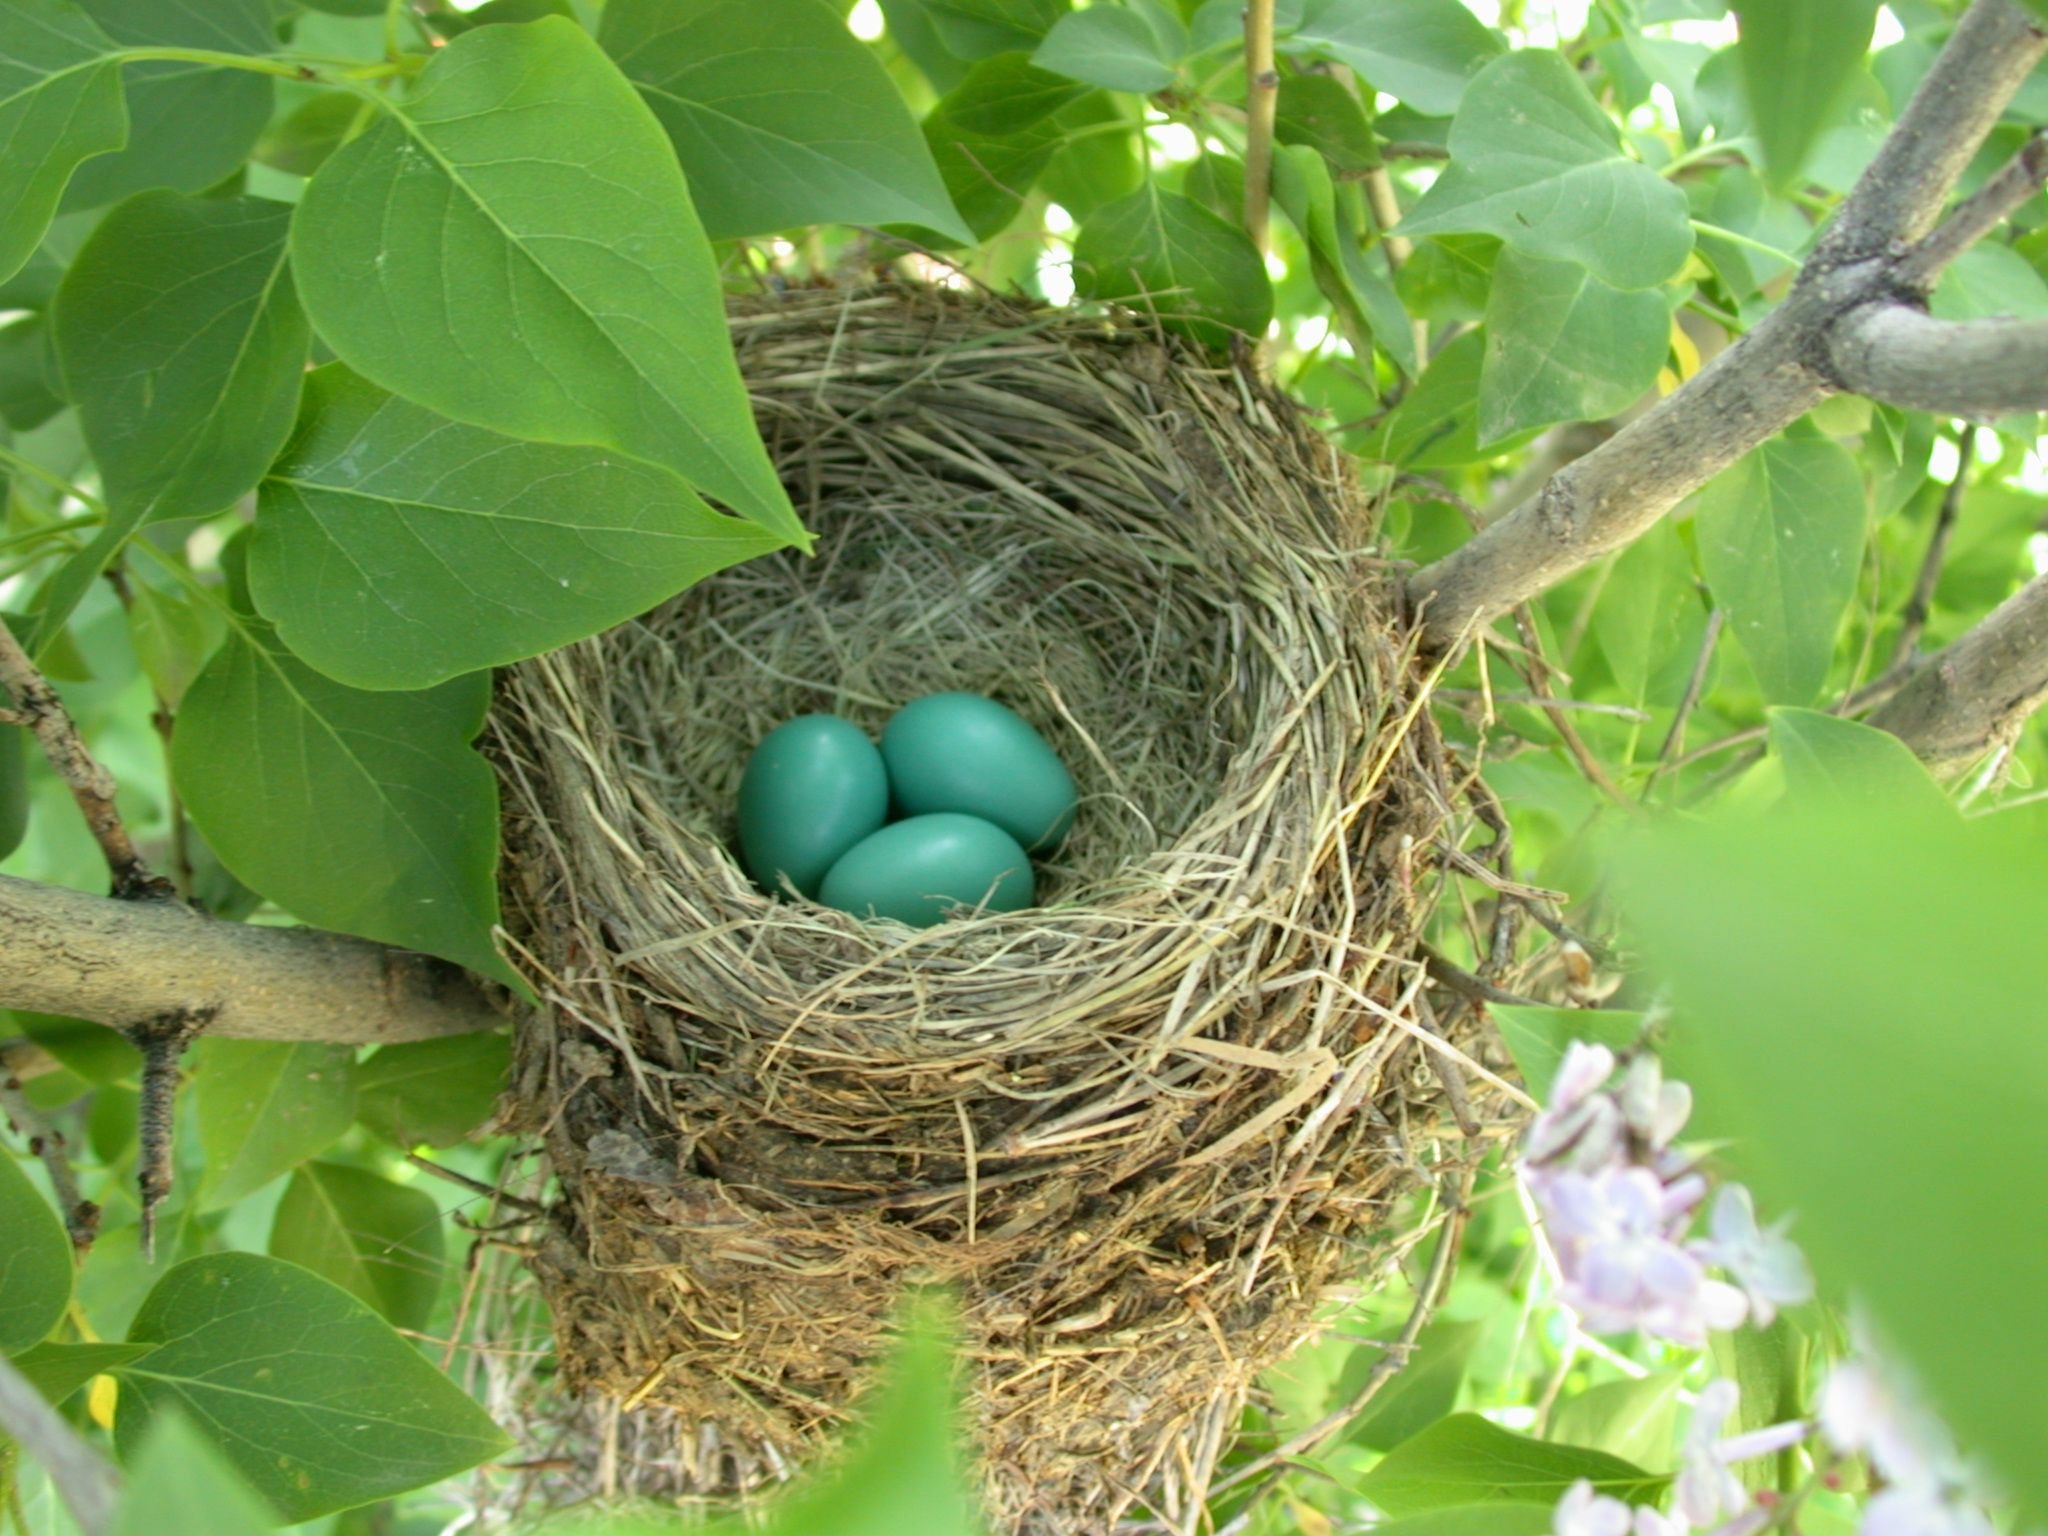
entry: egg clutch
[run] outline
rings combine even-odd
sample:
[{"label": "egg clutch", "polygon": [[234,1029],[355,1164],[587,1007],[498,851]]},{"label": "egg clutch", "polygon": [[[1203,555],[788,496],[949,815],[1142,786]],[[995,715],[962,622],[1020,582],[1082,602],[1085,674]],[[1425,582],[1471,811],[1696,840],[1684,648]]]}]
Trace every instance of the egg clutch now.
[{"label": "egg clutch", "polygon": [[1004,913],[1033,905],[1036,889],[1029,855],[1052,851],[1072,825],[1077,799],[1076,784],[1052,748],[1022,717],[988,697],[945,691],[913,700],[887,721],[879,750],[858,727],[834,715],[808,714],[783,723],[761,740],[746,765],[738,792],[741,860],[750,876],[772,894],[793,890],[822,904],[869,918],[891,918],[919,928],[938,924],[957,906]]}]

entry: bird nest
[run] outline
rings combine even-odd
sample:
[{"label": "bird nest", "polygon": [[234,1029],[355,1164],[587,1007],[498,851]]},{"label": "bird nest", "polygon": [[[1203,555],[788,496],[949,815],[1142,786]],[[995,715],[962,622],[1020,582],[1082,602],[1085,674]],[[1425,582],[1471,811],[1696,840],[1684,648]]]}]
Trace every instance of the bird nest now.
[{"label": "bird nest", "polygon": [[[511,670],[494,711],[493,746],[507,790],[507,922],[541,1000],[520,1030],[517,1095],[557,1170],[563,1209],[536,1262],[569,1386],[667,1410],[678,1431],[677,1492],[739,1493],[782,1476],[845,1423],[905,1284],[939,1280],[960,1295],[985,1495],[1002,1530],[1096,1532],[1136,1514],[1190,1529],[1256,1376],[1311,1333],[1332,1287],[1357,1275],[1442,1130],[1445,1062],[1487,1051],[1473,1009],[1449,1036],[1430,1034],[1419,932],[1456,854],[1466,779],[1449,767],[1374,539],[1373,511],[1331,446],[1247,368],[1212,364],[1146,327],[937,290],[795,291],[736,305],[731,329],[761,429],[818,550],[758,559],[705,581],[639,621]],[[1037,907],[911,929],[760,893],[734,858],[736,786],[752,745],[793,714],[832,711],[874,733],[905,700],[955,688],[995,697],[1030,719],[1070,766],[1082,794],[1076,830],[1041,870]]]}]

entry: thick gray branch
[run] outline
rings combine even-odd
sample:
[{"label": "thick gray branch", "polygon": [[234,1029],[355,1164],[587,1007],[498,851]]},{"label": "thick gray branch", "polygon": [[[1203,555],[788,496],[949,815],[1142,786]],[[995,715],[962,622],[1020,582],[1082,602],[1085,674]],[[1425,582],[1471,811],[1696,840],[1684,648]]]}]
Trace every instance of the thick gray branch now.
[{"label": "thick gray branch", "polygon": [[[2025,393],[2025,355],[2041,351],[2037,322],[2019,323],[2011,344],[1996,341],[1992,330],[1938,333],[1949,388],[1936,399],[1918,393],[1938,337],[1929,320],[1897,302],[1909,292],[1899,273],[1913,243],[1933,226],[1959,175],[2048,44],[2013,0],[1975,0],[1782,305],[1693,379],[1452,554],[1413,573],[1406,588],[1427,648],[1438,653],[1462,645],[1476,629],[1645,531],[1706,481],[1840,388],[1956,414],[2010,410]],[[1952,356],[1959,347],[1979,366],[1973,375]],[[1880,388],[1879,368],[1893,370]]]},{"label": "thick gray branch", "polygon": [[1817,248],[1814,259],[1825,266],[1875,256],[1919,239],[1932,228],[1958,179],[2048,46],[2037,21],[2014,0],[1976,0],[1963,17]]},{"label": "thick gray branch", "polygon": [[1938,773],[1958,773],[1993,749],[2010,741],[2028,717],[2048,699],[2048,577],[2038,577],[1953,644],[1923,661],[1896,694],[1869,718],[1869,723],[1895,734]]},{"label": "thick gray branch", "polygon": [[206,1033],[231,1038],[366,1043],[418,1040],[495,1028],[505,1022],[474,977],[446,963],[358,939],[306,928],[274,928],[213,920],[170,900],[116,900],[0,875],[0,1006],[86,1019],[125,1030],[165,1017],[201,1021]]},{"label": "thick gray branch", "polygon": [[1981,419],[2012,412],[2048,409],[2048,319],[1940,321],[1902,305],[1878,303],[1853,311],[1828,329],[1828,353],[1832,371],[1843,388],[1872,399],[1907,408]]},{"label": "thick gray branch", "polygon": [[1538,494],[1448,556],[1414,573],[1407,588],[1430,650],[1444,650],[1462,643],[1473,630],[1645,531],[1703,483],[1819,403],[1832,387],[1809,356],[1815,303],[1796,294],[1691,380],[1613,437],[1555,474]]}]

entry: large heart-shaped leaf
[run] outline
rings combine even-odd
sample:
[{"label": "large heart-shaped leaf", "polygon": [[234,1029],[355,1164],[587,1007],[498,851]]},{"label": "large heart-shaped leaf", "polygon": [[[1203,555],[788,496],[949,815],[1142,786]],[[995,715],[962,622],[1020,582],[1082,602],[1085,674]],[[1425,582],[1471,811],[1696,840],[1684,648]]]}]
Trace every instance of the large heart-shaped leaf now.
[{"label": "large heart-shaped leaf", "polygon": [[1686,198],[1679,188],[1623,153],[1616,127],[1566,61],[1553,51],[1523,50],[1493,60],[1474,78],[1450,130],[1451,163],[1402,221],[1399,231],[1412,237],[1441,232],[1490,233],[1535,256],[1578,262],[1617,288],[1644,288],[1661,282],[1679,270],[1693,244]]},{"label": "large heart-shaped leaf", "polygon": [[849,33],[838,15],[817,0],[784,0],[770,7],[755,0],[611,0],[604,11],[598,39],[636,86],[672,139],[706,230],[714,238],[763,233],[818,222],[916,223],[963,242],[973,238],[954,208],[915,121],[875,54]]},{"label": "large heart-shaped leaf", "polygon": [[204,1208],[215,1209],[232,1205],[331,1145],[347,1130],[354,1112],[350,1048],[316,1043],[206,1039],[199,1044],[198,1125],[205,1158]]},{"label": "large heart-shaped leaf", "polygon": [[358,374],[449,417],[523,439],[610,447],[667,467],[788,543],[808,543],[759,439],[730,346],[716,269],[667,136],[632,86],[582,28],[558,16],[526,24],[476,27],[437,52],[406,100],[387,102],[379,122],[334,153],[309,181],[292,225],[292,260],[302,298],[320,334]]},{"label": "large heart-shaped leaf", "polygon": [[402,1186],[367,1170],[343,1164],[312,1161],[297,1169],[274,1215],[269,1247],[273,1256],[303,1265],[365,1302],[396,1327],[415,1330],[426,1327],[442,1278],[443,1253],[442,1220],[438,1205],[423,1190]]},{"label": "large heart-shaped leaf", "polygon": [[1480,378],[1479,441],[1483,446],[1525,430],[1565,421],[1600,419],[1620,411],[1653,386],[1669,348],[1670,314],[1658,292],[1617,290],[1577,262],[1550,261],[1508,246],[1497,260],[1486,313],[1487,348]]},{"label": "large heart-shaped leaf", "polygon": [[1272,289],[1259,253],[1244,232],[1186,197],[1150,185],[1096,212],[1082,227],[1074,247],[1076,289],[1089,297],[1129,305],[1157,315],[1161,323],[1213,349],[1227,348],[1234,334],[1261,337],[1272,315]]},{"label": "large heart-shaped leaf", "polygon": [[465,673],[538,654],[639,614],[708,574],[781,545],[761,526],[715,513],[671,471],[601,449],[525,442],[456,422],[378,389],[337,363],[313,374],[298,432],[262,483],[249,564],[251,596],[293,652],[329,676],[368,689],[424,688]]},{"label": "large heart-shaped leaf", "polygon": [[1532,1440],[1496,1425],[1474,1413],[1452,1415],[1397,1445],[1361,1480],[1358,1490],[1389,1515],[1402,1516],[1430,1510],[1491,1502],[1534,1503],[1553,1506],[1576,1480],[1587,1479],[1602,1493],[1634,1504],[1654,1499],[1670,1481],[1599,1450]]},{"label": "large heart-shaped leaf", "polygon": [[187,694],[173,742],[172,773],[191,815],[223,862],[242,882],[311,923],[443,956],[514,984],[517,979],[490,945],[496,916],[497,793],[491,771],[469,746],[483,722],[489,698],[488,674],[471,674],[418,693],[366,692],[334,681],[292,657],[259,621],[240,618]]},{"label": "large heart-shaped leaf", "polygon": [[1310,46],[1352,68],[1375,89],[1399,97],[1405,104],[1424,115],[1443,116],[1456,112],[1472,75],[1506,49],[1503,41],[1458,0],[1310,0],[1291,46]]},{"label": "large heart-shaped leaf", "polygon": [[151,1354],[115,1369],[122,1386],[114,1433],[123,1456],[132,1456],[167,1410],[190,1412],[208,1425],[210,1441],[287,1522],[296,1522],[428,1484],[497,1454],[511,1443],[474,1403],[364,1304],[329,1282],[282,1260],[250,1254],[228,1253],[187,1261],[170,1270],[154,1287],[129,1329],[130,1342],[156,1344]]}]

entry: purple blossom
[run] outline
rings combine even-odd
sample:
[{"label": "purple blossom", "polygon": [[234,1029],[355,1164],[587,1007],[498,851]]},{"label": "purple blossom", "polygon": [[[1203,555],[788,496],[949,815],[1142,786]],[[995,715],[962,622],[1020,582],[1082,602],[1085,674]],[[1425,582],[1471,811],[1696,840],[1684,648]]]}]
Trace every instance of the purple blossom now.
[{"label": "purple blossom", "polygon": [[1944,1493],[1934,1486],[1901,1484],[1888,1487],[1871,1498],[1858,1529],[1858,1536],[1995,1536],[1994,1526],[1983,1511]]},{"label": "purple blossom", "polygon": [[1836,1364],[1824,1385],[1817,1409],[1824,1435],[1839,1452],[1865,1455],[1885,1478],[1897,1485],[1934,1487],[1957,1469],[1958,1457],[1946,1431],[1903,1385],[1896,1371],[1879,1365],[1875,1357],[1867,1353]]},{"label": "purple blossom", "polygon": [[1764,1523],[1739,1477],[1730,1470],[1733,1463],[1781,1451],[1806,1439],[1812,1430],[1805,1422],[1791,1421],[1730,1437],[1722,1437],[1722,1428],[1739,1403],[1739,1389],[1733,1381],[1716,1378],[1699,1393],[1681,1453],[1681,1464],[1675,1486],[1675,1503],[1690,1522],[1705,1527],[1726,1516],[1732,1521],[1715,1536],[1729,1536]]},{"label": "purple blossom", "polygon": [[1631,1507],[1617,1499],[1597,1493],[1592,1482],[1581,1478],[1568,1489],[1553,1512],[1552,1536],[1687,1536],[1687,1526],[1679,1516],[1665,1516],[1649,1506]]},{"label": "purple blossom", "polygon": [[1719,1189],[1710,1218],[1710,1237],[1689,1245],[1696,1255],[1727,1270],[1744,1290],[1751,1318],[1759,1328],[1769,1327],[1779,1307],[1798,1304],[1812,1298],[1812,1275],[1799,1248],[1783,1235],[1788,1222],[1774,1223],[1768,1230],[1758,1229],[1751,1194],[1741,1184],[1726,1184]]},{"label": "purple blossom", "polygon": [[1697,1347],[1704,1344],[1707,1329],[1739,1325],[1746,1307],[1738,1291],[1705,1278],[1703,1265],[1674,1240],[1690,1212],[1691,1191],[1667,1189],[1650,1170],[1628,1166],[1592,1176],[1566,1171],[1542,1179],[1538,1191],[1546,1227],[1557,1252],[1562,1276],[1559,1297],[1579,1315],[1581,1325],[1592,1333],[1626,1332],[1637,1328]]},{"label": "purple blossom", "polygon": [[1562,1158],[1583,1171],[1598,1171],[1617,1160],[1622,1150],[1623,1114],[1612,1098],[1600,1091],[1615,1069],[1615,1056],[1607,1047],[1574,1041],[1568,1045],[1554,1081],[1548,1106],[1533,1120],[1523,1155],[1532,1164],[1546,1164]]}]

